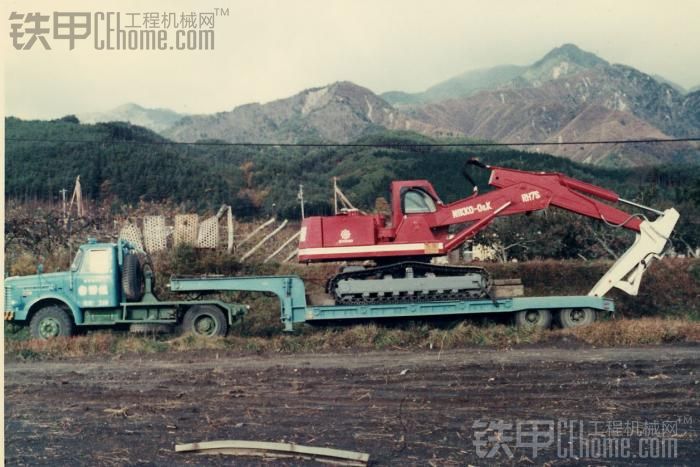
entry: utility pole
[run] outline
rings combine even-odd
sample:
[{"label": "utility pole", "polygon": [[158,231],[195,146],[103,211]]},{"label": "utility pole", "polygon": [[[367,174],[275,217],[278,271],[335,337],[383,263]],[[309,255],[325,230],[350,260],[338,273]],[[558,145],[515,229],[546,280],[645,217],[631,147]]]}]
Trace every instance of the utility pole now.
[{"label": "utility pole", "polygon": [[334,203],[334,215],[338,215],[338,205],[337,184],[337,177],[333,177],[333,183]]},{"label": "utility pole", "polygon": [[61,193],[62,197],[62,208],[63,216],[65,219],[66,215],[66,195],[67,191],[64,187],[63,189],[58,192]]},{"label": "utility pole", "polygon": [[303,194],[304,196],[303,189],[303,185],[299,183],[299,190],[297,195],[297,199],[300,201],[301,209],[301,216],[303,220],[305,218],[304,205],[304,201]]},{"label": "utility pole", "polygon": [[80,179],[79,174],[76,178],[75,186],[73,194],[71,198],[70,203],[68,209],[70,213],[72,210],[73,203],[76,202],[77,208],[77,215],[82,218],[83,214],[83,208]]}]

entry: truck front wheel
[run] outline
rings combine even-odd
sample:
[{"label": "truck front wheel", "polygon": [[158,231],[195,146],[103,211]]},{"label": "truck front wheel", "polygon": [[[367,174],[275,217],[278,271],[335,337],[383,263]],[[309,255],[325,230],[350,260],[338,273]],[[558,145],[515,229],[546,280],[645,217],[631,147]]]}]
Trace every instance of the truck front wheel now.
[{"label": "truck front wheel", "polygon": [[30,333],[33,338],[42,339],[46,340],[57,337],[67,337],[72,335],[74,330],[74,325],[71,318],[66,311],[56,305],[43,308],[36,312],[30,322]]},{"label": "truck front wheel", "polygon": [[210,305],[198,305],[189,308],[184,317],[182,327],[184,332],[190,332],[196,335],[206,337],[225,336],[228,330],[228,323],[222,310],[216,306]]}]

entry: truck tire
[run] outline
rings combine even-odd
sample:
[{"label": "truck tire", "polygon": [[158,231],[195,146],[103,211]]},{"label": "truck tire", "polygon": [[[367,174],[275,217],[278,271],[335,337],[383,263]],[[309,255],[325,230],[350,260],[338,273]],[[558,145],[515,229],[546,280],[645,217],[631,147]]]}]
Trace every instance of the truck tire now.
[{"label": "truck tire", "polygon": [[127,301],[139,301],[143,296],[144,290],[143,275],[139,259],[135,254],[127,254],[124,258],[123,262],[121,283],[124,294]]},{"label": "truck tire", "polygon": [[515,322],[518,327],[541,329],[547,329],[551,326],[552,318],[550,310],[542,309],[537,310],[524,310],[515,313]]},{"label": "truck tire", "polygon": [[572,309],[561,309],[558,313],[558,318],[560,325],[564,328],[570,328],[588,325],[592,323],[596,320],[596,311],[590,308],[576,308]]},{"label": "truck tire", "polygon": [[43,308],[37,311],[31,319],[30,324],[30,334],[33,338],[46,340],[57,337],[67,337],[73,335],[74,331],[74,325],[72,320],[66,311],[58,306],[52,305]]},{"label": "truck tire", "polygon": [[189,308],[185,314],[182,324],[182,328],[183,332],[206,337],[225,336],[228,330],[228,324],[224,312],[218,307],[211,305],[197,305]]}]

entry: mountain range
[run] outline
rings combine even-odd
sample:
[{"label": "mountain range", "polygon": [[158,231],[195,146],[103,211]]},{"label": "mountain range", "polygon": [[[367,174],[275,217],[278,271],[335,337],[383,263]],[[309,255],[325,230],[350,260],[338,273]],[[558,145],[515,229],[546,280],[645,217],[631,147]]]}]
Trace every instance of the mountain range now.
[{"label": "mountain range", "polygon": [[[700,92],[683,94],[670,85],[628,66],[612,64],[571,44],[567,44],[552,51],[529,67],[499,67],[495,69],[468,73],[439,84],[407,100],[398,101],[393,93],[393,103],[408,117],[475,138],[511,142],[543,141],[551,142],[688,137],[700,134]],[[542,147],[538,149],[579,161],[607,165],[638,165],[697,160],[697,148],[689,144],[679,143],[670,145],[652,145],[648,144],[599,146],[595,145]],[[501,83],[487,88],[483,87],[483,76],[492,76]]]},{"label": "mountain range", "polygon": [[157,132],[162,132],[186,116],[169,109],[159,108],[146,108],[134,103],[128,103],[104,112],[96,112],[84,113],[76,115],[79,120],[84,123],[94,123],[116,121],[122,121],[131,123],[131,124],[145,127]]},{"label": "mountain range", "polygon": [[391,129],[411,130],[424,135],[439,136],[440,130],[428,122],[408,118],[370,90],[349,82],[337,82],[327,86],[306,90],[294,96],[264,104],[255,103],[237,107],[230,111],[207,115],[187,116],[160,133],[164,136],[179,141],[194,141],[212,139],[234,142],[261,142],[284,143],[317,141],[347,143],[370,133]]},{"label": "mountain range", "polygon": [[[219,140],[233,142],[289,143],[294,142],[349,142],[361,137],[385,130],[406,130],[429,136],[517,143],[537,141],[553,143],[608,140],[689,137],[700,135],[700,90],[687,91],[662,77],[649,75],[629,66],[611,63],[572,44],[566,44],[552,50],[539,60],[529,66],[505,65],[464,73],[437,84],[420,93],[390,92],[378,95],[368,89],[346,81],[306,90],[290,97],[263,104],[253,103],[215,114],[183,116],[167,109],[145,109],[132,103],[103,114],[78,116],[83,122],[121,120],[147,127],[174,141]],[[618,145],[574,145],[531,147],[534,151],[547,152],[581,162],[610,166],[631,166],[700,161],[698,143],[640,144]]]}]

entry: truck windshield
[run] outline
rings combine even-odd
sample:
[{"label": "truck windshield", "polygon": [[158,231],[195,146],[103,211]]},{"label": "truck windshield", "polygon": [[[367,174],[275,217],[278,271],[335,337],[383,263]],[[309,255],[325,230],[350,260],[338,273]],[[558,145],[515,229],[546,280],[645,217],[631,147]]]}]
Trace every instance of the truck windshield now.
[{"label": "truck windshield", "polygon": [[82,260],[83,254],[83,250],[78,250],[78,251],[71,265],[71,270],[76,272],[79,268]]},{"label": "truck windshield", "polygon": [[81,268],[81,272],[86,273],[90,273],[103,274],[111,272],[111,251],[108,249],[94,249],[89,251],[86,253],[85,260]]}]

